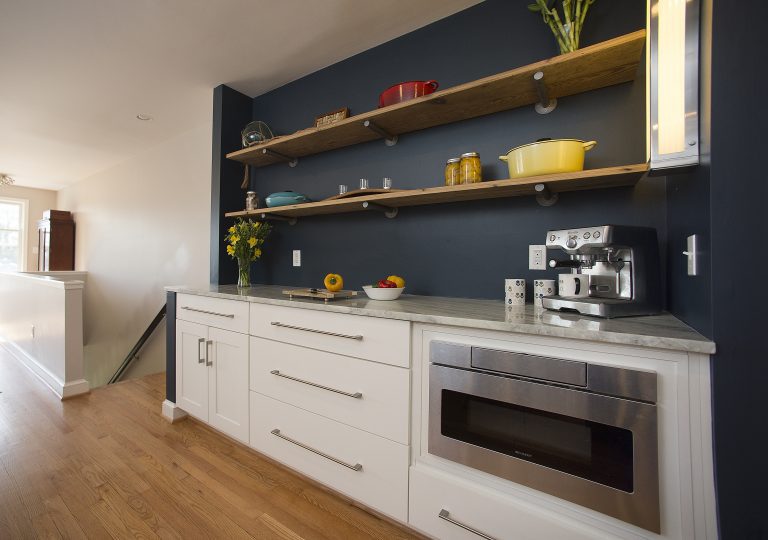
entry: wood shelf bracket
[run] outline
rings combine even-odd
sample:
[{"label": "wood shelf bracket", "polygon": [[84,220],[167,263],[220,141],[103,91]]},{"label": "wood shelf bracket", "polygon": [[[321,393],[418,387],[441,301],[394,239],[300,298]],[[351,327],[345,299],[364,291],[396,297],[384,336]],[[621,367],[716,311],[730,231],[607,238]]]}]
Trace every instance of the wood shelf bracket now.
[{"label": "wood shelf bracket", "polygon": [[533,78],[539,98],[539,102],[535,104],[535,109],[538,114],[547,114],[553,111],[557,105],[557,98],[550,98],[547,86],[544,80],[544,75],[542,71],[537,71],[533,76]]},{"label": "wood shelf bracket", "polygon": [[279,158],[287,162],[290,167],[295,167],[298,163],[298,158],[289,156],[286,155],[268,148],[264,148],[262,151],[263,154]]},{"label": "wood shelf bracket", "polygon": [[547,185],[543,183],[537,183],[534,187],[536,194],[536,199],[539,205],[547,207],[553,205],[557,202],[559,197],[557,193],[551,192]]},{"label": "wood shelf bracket", "polygon": [[260,215],[260,219],[263,220],[282,221],[286,222],[290,225],[294,225],[298,222],[296,217],[287,217],[275,214],[271,214],[261,213]]},{"label": "wood shelf bracket", "polygon": [[362,207],[367,210],[374,210],[383,212],[386,217],[391,219],[398,215],[398,208],[393,208],[384,206],[374,203],[366,201],[362,203]]},{"label": "wood shelf bracket", "polygon": [[388,132],[379,126],[371,120],[366,120],[363,122],[363,126],[383,137],[387,146],[393,146],[397,143],[398,139],[398,135],[393,135]]}]

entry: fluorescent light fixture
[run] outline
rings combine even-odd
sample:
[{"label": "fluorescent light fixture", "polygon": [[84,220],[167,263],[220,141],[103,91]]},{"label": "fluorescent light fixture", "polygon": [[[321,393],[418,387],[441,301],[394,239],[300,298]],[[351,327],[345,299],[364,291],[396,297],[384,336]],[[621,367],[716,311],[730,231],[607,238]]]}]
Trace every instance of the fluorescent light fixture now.
[{"label": "fluorescent light fixture", "polygon": [[699,160],[698,106],[699,32],[699,0],[650,0],[648,77],[650,85],[649,132],[651,170],[697,165]]}]

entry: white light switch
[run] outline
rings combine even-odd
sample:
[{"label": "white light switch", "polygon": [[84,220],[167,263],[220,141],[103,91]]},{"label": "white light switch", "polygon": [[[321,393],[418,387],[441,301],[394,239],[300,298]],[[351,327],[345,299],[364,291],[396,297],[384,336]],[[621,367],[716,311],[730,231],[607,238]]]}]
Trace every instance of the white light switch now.
[{"label": "white light switch", "polygon": [[694,276],[698,275],[698,266],[697,262],[698,252],[698,238],[695,234],[687,237],[687,250],[682,252],[687,258],[687,274],[690,276]]},{"label": "white light switch", "polygon": [[293,266],[296,267],[300,267],[301,265],[301,251],[299,250],[293,250]]}]

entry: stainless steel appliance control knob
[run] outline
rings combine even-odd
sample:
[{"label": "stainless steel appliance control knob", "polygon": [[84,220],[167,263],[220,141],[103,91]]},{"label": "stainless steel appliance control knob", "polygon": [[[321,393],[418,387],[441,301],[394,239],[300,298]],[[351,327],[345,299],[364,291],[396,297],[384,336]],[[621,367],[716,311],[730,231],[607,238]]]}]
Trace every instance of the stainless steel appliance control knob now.
[{"label": "stainless steel appliance control knob", "polygon": [[566,247],[571,248],[575,248],[577,245],[577,241],[575,237],[571,237],[567,240],[566,245]]},{"label": "stainless steel appliance control knob", "polygon": [[556,240],[556,236],[551,234],[549,238],[550,242],[554,242]]}]

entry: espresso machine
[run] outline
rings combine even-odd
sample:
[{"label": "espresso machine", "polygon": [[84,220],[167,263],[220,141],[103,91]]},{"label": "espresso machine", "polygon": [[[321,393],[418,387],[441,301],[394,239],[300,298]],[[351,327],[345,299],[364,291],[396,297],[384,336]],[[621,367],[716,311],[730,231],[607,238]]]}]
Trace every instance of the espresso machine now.
[{"label": "espresso machine", "polygon": [[543,307],[553,310],[577,312],[586,315],[608,318],[656,314],[662,311],[662,294],[659,255],[656,231],[652,228],[614,225],[548,231],[546,243],[547,249],[558,248],[570,256],[566,260],[549,260],[549,268],[570,270],[586,279],[586,295],[574,297],[556,295],[543,297],[542,301]]}]

